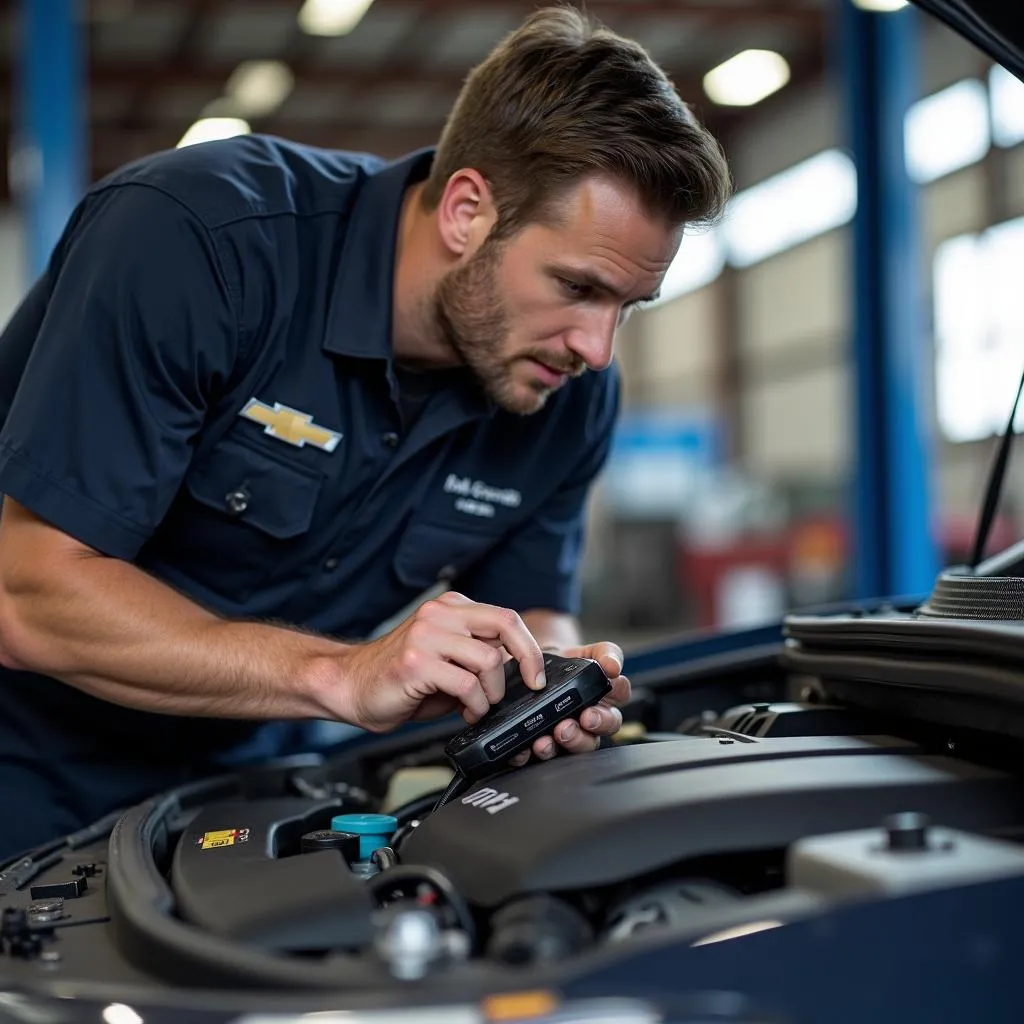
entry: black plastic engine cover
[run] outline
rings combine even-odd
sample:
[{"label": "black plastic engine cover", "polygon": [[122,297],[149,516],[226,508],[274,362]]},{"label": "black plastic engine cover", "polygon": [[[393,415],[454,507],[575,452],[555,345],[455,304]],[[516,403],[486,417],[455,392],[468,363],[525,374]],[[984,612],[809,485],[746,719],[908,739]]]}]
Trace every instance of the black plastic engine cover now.
[{"label": "black plastic engine cover", "polygon": [[984,831],[1020,826],[1024,821],[1018,786],[1009,775],[944,756],[923,753],[911,743],[885,737],[787,737],[739,741],[686,737],[676,741],[603,750],[592,754],[534,764],[479,785],[425,820],[402,844],[402,861],[440,866],[466,897],[479,906],[494,906],[517,894],[539,891],[567,891],[620,882],[698,856],[783,847],[803,836],[879,825],[883,816],[905,810],[923,811],[939,824]]},{"label": "black plastic engine cover", "polygon": [[283,846],[299,847],[299,836],[315,827],[322,827],[335,806],[328,802],[313,803],[298,797],[250,801],[240,800],[214,803],[203,808],[189,825],[176,848],[172,865],[172,877],[179,916],[214,934],[266,949],[293,950],[362,946],[371,936],[371,902],[365,886],[355,879],[339,850],[328,850],[281,857]]}]

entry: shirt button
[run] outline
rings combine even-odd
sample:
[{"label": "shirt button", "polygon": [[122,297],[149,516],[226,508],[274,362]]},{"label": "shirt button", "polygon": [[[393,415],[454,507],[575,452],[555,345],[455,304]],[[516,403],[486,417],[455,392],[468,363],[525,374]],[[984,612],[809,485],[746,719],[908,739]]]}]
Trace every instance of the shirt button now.
[{"label": "shirt button", "polygon": [[233,515],[239,515],[245,512],[248,508],[251,495],[245,488],[238,488],[228,493],[225,497],[225,504],[229,513]]},{"label": "shirt button", "polygon": [[328,571],[332,571],[338,567],[339,563],[339,559],[333,557],[326,560],[324,564],[324,569]]},{"label": "shirt button", "polygon": [[382,435],[382,440],[385,445],[390,448],[393,449],[398,446],[400,439],[398,434],[394,432],[387,432]]}]

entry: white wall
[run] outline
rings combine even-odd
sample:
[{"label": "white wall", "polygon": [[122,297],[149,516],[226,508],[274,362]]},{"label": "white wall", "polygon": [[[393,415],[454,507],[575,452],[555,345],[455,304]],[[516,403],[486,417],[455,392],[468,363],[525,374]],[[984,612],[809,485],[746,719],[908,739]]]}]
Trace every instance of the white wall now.
[{"label": "white wall", "polygon": [[987,185],[985,173],[979,166],[968,168],[932,183],[922,194],[921,210],[926,250],[925,254],[929,267],[934,249],[941,241],[964,233],[976,231],[986,226],[987,215],[985,190]]},{"label": "white wall", "polygon": [[738,188],[742,189],[758,182],[824,150],[840,144],[841,129],[840,120],[841,113],[835,89],[829,84],[823,83],[802,90],[773,106],[771,114],[760,119],[729,141],[728,154]]},{"label": "white wall", "polygon": [[5,324],[20,301],[28,285],[25,259],[24,236],[20,220],[12,209],[0,210],[0,324]]},{"label": "white wall", "polygon": [[808,363],[816,363],[826,356],[830,361],[843,356],[842,347],[848,322],[847,231],[837,231],[817,238],[755,266],[739,275],[740,349],[746,363],[754,375],[771,374],[778,363],[791,364],[794,353],[805,355]]},{"label": "white wall", "polygon": [[[932,184],[925,190],[922,201],[926,270],[929,275],[935,248],[945,240],[963,234],[983,230],[989,223],[987,190],[991,185],[983,167],[975,166],[953,174]],[[992,442],[974,443],[951,443],[940,437],[936,428],[936,456],[935,499],[945,522],[974,520],[978,514],[992,458]],[[1024,149],[1007,154],[1010,164],[1008,174],[1010,212],[1024,212],[1024,189],[1018,179],[1024,175]],[[1005,493],[1007,500],[1006,508],[1024,510],[1024,477],[1018,462],[1015,470],[1007,477]],[[926,281],[928,296],[932,296],[930,276]]]},{"label": "white wall", "polygon": [[836,231],[809,242],[747,270],[738,278],[740,345],[744,381],[744,462],[748,471],[760,479],[815,479],[829,483],[845,475],[849,455],[848,348],[848,231]]},{"label": "white wall", "polygon": [[[737,274],[734,315],[744,383],[741,399],[743,466],[751,475],[765,479],[800,477],[830,480],[843,472],[848,457],[844,359],[847,291],[845,265],[846,234],[837,231]],[[715,405],[719,358],[724,346],[721,283],[717,283],[642,316],[648,399],[663,404]],[[772,112],[729,140],[728,154],[738,190],[748,187],[841,142],[838,97],[830,84],[819,84],[772,104]]]},{"label": "white wall", "polygon": [[701,407],[714,404],[721,328],[717,290],[709,286],[650,311],[635,319],[641,322],[641,342],[644,354],[638,386],[646,403],[657,406],[667,405]]},{"label": "white wall", "polygon": [[[988,475],[993,461],[996,441],[943,446],[940,468],[936,481],[936,499],[945,517],[975,522],[979,515]],[[1018,536],[1023,525],[1021,515],[1024,510],[1024,461],[1017,452],[1017,458],[1010,461],[1010,467],[1005,480],[1001,513],[1006,514],[1013,513],[1017,516]]]},{"label": "white wall", "polygon": [[850,450],[849,398],[849,376],[845,366],[837,362],[767,382],[749,390],[745,406],[745,462],[749,472],[758,479],[807,483],[811,481],[834,482],[842,480],[847,473]]},{"label": "white wall", "polygon": [[[740,355],[743,469],[760,479],[841,485],[848,479],[852,454],[851,375],[849,366],[850,284],[850,231],[843,228],[735,274],[732,294],[737,305],[724,322],[722,282],[643,315],[637,343],[642,346],[643,383],[636,394],[656,403],[700,404],[715,402],[719,355],[728,347],[724,332],[732,323]],[[843,144],[839,96],[830,85],[818,85],[771,104],[769,112],[730,140],[727,149],[738,187],[744,189],[823,150]],[[989,215],[991,179],[984,167],[973,167],[946,177],[921,190],[923,295],[930,304],[932,256],[936,245],[947,238],[986,227]],[[992,445],[954,445],[938,441],[937,500],[945,516],[975,516]],[[944,26],[922,15],[921,90],[923,96],[968,77],[983,78],[991,62]],[[1024,213],[1024,145],[1006,154],[1007,207],[1011,216]],[[1024,459],[1019,459],[1009,484],[1010,495],[1024,508]]]},{"label": "white wall", "polygon": [[921,96],[926,96],[965,78],[981,76],[992,61],[937,19],[921,14],[919,20],[922,26],[922,37],[918,60]]},{"label": "white wall", "polygon": [[1007,154],[1008,167],[1007,172],[1009,187],[1008,201],[1011,214],[1024,214],[1024,145]]}]

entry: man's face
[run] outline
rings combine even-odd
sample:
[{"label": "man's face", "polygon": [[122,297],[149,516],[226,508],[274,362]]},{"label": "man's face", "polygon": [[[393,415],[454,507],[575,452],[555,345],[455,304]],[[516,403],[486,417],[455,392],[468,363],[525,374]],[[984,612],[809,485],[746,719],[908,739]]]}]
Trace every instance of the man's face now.
[{"label": "man's face", "polygon": [[612,360],[615,332],[633,306],[654,296],[677,249],[682,230],[646,216],[630,189],[605,179],[588,179],[566,197],[557,224],[530,224],[505,242],[487,241],[441,280],[434,297],[434,318],[441,335],[477,377],[492,400],[508,411],[525,415],[539,410],[552,392],[587,369],[604,369]]}]

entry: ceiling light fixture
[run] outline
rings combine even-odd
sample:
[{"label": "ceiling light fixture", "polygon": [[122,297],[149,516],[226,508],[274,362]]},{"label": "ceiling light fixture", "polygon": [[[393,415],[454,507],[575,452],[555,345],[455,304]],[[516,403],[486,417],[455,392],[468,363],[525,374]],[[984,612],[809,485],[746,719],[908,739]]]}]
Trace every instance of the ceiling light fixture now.
[{"label": "ceiling light fixture", "polygon": [[912,181],[920,186],[982,161],[990,149],[992,143],[988,93],[982,81],[973,78],[960,81],[914,103],[904,117],[904,146],[907,171]]},{"label": "ceiling light fixture", "polygon": [[371,5],[372,0],[305,0],[298,16],[298,22],[301,29],[308,34],[320,36],[340,36],[350,33],[357,25]]},{"label": "ceiling light fixture", "polygon": [[751,106],[761,101],[787,84],[790,78],[790,69],[786,60],[779,54],[773,51],[752,49],[741,52],[707,73],[703,81],[705,92],[712,101],[721,106]]},{"label": "ceiling light fixture", "polygon": [[854,6],[866,11],[877,13],[892,13],[900,10],[908,5],[909,0],[852,0]]},{"label": "ceiling light fixture", "polygon": [[736,194],[730,202],[722,228],[728,261],[736,268],[748,267],[844,225],[854,218],[858,201],[858,183],[856,167],[851,157],[840,149],[829,149],[818,154]]},{"label": "ceiling light fixture", "polygon": [[225,92],[240,113],[250,117],[266,116],[276,110],[294,87],[294,76],[288,65],[276,60],[251,60],[240,63],[228,80]]},{"label": "ceiling light fixture", "polygon": [[178,148],[205,142],[215,141],[249,133],[252,129],[244,119],[232,117],[210,117],[198,120],[189,128],[177,144]]},{"label": "ceiling light fixture", "polygon": [[993,136],[997,145],[1004,147],[1014,146],[1024,140],[1024,83],[1000,65],[995,65],[991,70],[989,76],[989,87]]}]

